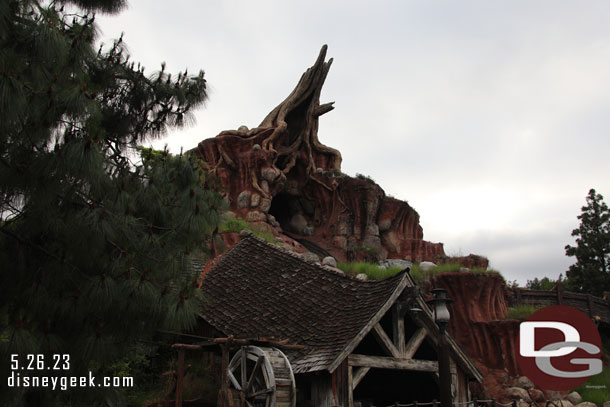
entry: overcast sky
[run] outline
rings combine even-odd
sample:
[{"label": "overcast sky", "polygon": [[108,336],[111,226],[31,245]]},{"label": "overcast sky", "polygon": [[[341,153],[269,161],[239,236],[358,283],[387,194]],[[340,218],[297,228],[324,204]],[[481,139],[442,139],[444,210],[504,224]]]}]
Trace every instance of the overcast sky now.
[{"label": "overcast sky", "polygon": [[546,276],[555,278],[575,261],[565,256],[564,246],[573,242],[569,232],[578,226],[577,217],[590,187],[610,198],[610,1],[448,1],[260,1],[130,0],[130,7],[115,17],[98,16],[100,40],[108,44],[122,32],[133,59],[143,63],[150,75],[165,61],[170,72],[205,70],[210,90],[209,103],[196,113],[196,124],[171,134],[154,145],[168,144],[173,152],[194,147],[199,141],[240,125],[256,127],[268,113],[289,94],[306,68],[313,64],[322,44],[329,44],[328,56],[335,58],[321,97],[321,103],[335,101],[335,110],[320,118],[320,141],[343,152],[343,171],[351,175],[360,173],[371,176],[389,194],[407,201],[419,212],[426,240],[444,243],[447,255],[482,254],[508,279],[525,283],[527,279]]}]

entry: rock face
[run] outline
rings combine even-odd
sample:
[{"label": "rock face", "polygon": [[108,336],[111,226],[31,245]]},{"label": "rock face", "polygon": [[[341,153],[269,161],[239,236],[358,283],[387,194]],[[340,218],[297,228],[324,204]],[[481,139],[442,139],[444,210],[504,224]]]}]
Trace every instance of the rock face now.
[{"label": "rock face", "polygon": [[507,289],[503,279],[496,273],[453,272],[440,274],[431,279],[430,286],[436,288],[443,288],[447,290],[447,296],[455,301],[449,306],[451,317],[448,330],[451,334],[465,350],[467,354],[477,362],[477,366],[484,374],[484,387],[489,397],[514,399],[517,389],[509,396],[505,390],[510,387],[518,387],[524,392],[532,388],[532,384],[524,378],[519,378],[513,382],[508,381],[508,377],[518,377],[521,373],[517,362],[519,321],[513,320],[504,320],[509,309],[505,297]]},{"label": "rock face", "polygon": [[214,138],[205,139],[192,152],[204,161],[210,173],[217,177],[222,191],[230,203],[230,211],[251,222],[267,223],[275,229],[275,234],[283,233],[300,241],[305,240],[312,246],[322,248],[321,258],[330,254],[338,260],[381,260],[389,258],[419,261],[425,260],[434,261],[444,256],[443,244],[424,241],[418,214],[408,203],[387,197],[381,187],[367,177],[351,177],[341,173],[341,152],[320,143],[317,133],[319,117],[333,109],[332,103],[320,104],[320,92],[333,59],[325,61],[326,49],[324,45],[315,64],[304,73],[293,92],[266,117],[257,128],[249,129],[244,126],[237,130],[224,131]]}]

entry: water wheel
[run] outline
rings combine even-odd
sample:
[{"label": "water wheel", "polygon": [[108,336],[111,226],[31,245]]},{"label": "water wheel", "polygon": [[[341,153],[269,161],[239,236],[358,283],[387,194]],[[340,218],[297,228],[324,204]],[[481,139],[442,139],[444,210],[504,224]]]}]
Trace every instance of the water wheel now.
[{"label": "water wheel", "polygon": [[296,407],[296,393],[294,375],[289,362],[283,352],[274,348],[251,346],[243,346],[234,356],[231,360],[228,367],[228,377],[234,406],[253,407]]}]

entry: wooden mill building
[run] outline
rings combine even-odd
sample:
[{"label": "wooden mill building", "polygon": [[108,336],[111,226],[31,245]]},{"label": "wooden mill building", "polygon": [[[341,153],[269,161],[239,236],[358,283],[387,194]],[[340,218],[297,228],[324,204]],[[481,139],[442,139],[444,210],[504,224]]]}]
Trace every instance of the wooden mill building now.
[{"label": "wooden mill building", "polygon": [[[203,329],[210,334],[240,338],[273,337],[304,346],[300,349],[286,350],[285,354],[290,363],[296,384],[296,405],[320,407],[366,405],[385,406],[395,403],[426,402],[439,399],[437,347],[439,332],[429,309],[419,294],[413,281],[406,271],[381,281],[362,281],[305,261],[296,255],[249,235],[227,253],[205,277],[202,287],[205,304],[201,312]],[[452,390],[456,403],[469,400],[468,381],[482,381],[480,372],[452,338],[448,337],[452,371]]]}]

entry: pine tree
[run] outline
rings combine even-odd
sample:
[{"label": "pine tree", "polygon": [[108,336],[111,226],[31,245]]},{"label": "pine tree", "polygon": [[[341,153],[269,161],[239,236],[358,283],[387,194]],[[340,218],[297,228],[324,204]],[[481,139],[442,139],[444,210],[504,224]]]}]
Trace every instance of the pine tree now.
[{"label": "pine tree", "polygon": [[576,236],[576,246],[567,245],[565,248],[567,256],[576,256],[576,263],[571,266],[567,272],[567,288],[571,290],[601,296],[604,291],[610,291],[610,212],[601,195],[591,188],[586,199],[587,205],[582,207],[581,212],[578,218],[581,222],[579,228],[572,230],[572,236]]},{"label": "pine tree", "polygon": [[[173,79],[164,69],[148,77],[141,66],[130,61],[120,38],[108,50],[94,48],[96,27],[93,12],[117,12],[123,5],[123,0],[5,0],[0,3],[0,352],[0,375],[4,381],[10,373],[9,354],[17,354],[22,366],[27,354],[43,354],[48,367],[54,354],[70,354],[70,370],[61,373],[74,376],[90,370],[103,373],[110,362],[124,355],[134,341],[147,338],[159,328],[186,330],[194,326],[199,299],[196,273],[187,266],[189,254],[203,248],[217,226],[224,204],[213,180],[202,171],[202,166],[194,157],[142,150],[141,160],[136,147],[164,134],[169,127],[181,126],[188,120],[190,111],[206,99],[206,82],[202,71],[194,77],[182,72]],[[81,404],[83,397],[102,402],[106,394],[95,388],[78,393],[37,391],[22,388],[2,397],[16,397],[10,405]]]}]

